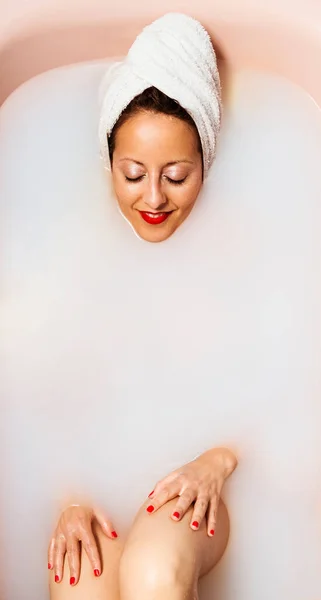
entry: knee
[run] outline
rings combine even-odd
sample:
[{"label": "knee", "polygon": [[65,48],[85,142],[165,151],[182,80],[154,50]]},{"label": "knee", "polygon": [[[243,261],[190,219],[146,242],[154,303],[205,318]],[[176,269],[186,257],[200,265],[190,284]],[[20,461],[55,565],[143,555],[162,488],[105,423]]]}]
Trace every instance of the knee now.
[{"label": "knee", "polygon": [[130,587],[133,591],[135,589],[146,592],[146,597],[153,597],[154,592],[163,590],[165,598],[166,596],[166,590],[172,590],[176,589],[185,590],[191,589],[194,583],[194,571],[193,564],[189,565],[188,552],[183,553],[182,551],[174,547],[165,544],[156,539],[155,541],[147,540],[142,540],[126,546],[121,559],[120,568],[120,583],[123,596],[121,597],[127,598],[126,590]]}]

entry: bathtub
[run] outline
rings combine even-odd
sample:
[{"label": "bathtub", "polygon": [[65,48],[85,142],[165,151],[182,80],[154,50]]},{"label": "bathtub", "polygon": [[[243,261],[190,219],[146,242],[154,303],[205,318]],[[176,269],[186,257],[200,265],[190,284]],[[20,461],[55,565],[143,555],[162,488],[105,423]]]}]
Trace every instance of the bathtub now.
[{"label": "bathtub", "polygon": [[167,243],[150,246],[137,239],[117,212],[96,145],[96,91],[107,61],[123,55],[143,25],[168,10],[187,10],[183,2],[163,0],[161,10],[142,0],[135,5],[122,0],[108,7],[102,2],[14,1],[4,6],[0,29],[0,99],[1,321],[0,358],[2,411],[0,444],[2,465],[0,563],[2,600],[25,600],[47,597],[46,546],[63,497],[73,492],[90,494],[110,512],[121,534],[125,534],[138,507],[158,479],[212,445],[228,445],[238,453],[240,466],[223,490],[232,523],[228,549],[216,569],[200,583],[201,600],[316,599],[321,598],[321,402],[321,275],[321,176],[319,172],[321,153],[321,9],[318,2],[241,2],[190,3],[188,12],[201,20],[211,33],[220,59],[225,109],[222,138],[208,186],[187,223]]}]

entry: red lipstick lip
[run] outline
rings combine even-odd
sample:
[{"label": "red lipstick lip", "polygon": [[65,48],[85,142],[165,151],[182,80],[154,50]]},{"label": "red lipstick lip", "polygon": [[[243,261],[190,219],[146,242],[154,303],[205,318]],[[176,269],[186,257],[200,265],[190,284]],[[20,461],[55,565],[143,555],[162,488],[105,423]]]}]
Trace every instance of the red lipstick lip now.
[{"label": "red lipstick lip", "polygon": [[139,211],[140,214],[144,220],[144,221],[148,223],[148,224],[157,225],[162,223],[168,218],[172,211],[170,212],[161,212],[155,213],[143,211]]}]

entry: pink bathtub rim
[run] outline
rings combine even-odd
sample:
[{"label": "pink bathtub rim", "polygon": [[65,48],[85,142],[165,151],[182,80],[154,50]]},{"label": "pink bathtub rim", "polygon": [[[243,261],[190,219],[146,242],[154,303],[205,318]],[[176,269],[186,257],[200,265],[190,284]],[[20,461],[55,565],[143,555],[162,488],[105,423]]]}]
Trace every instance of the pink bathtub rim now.
[{"label": "pink bathtub rim", "polygon": [[[237,70],[246,68],[273,73],[283,76],[305,89],[321,108],[321,80],[320,76],[321,54],[321,28],[307,20],[282,16],[264,16],[253,13],[252,18],[223,18],[218,14],[211,18],[189,11],[192,16],[199,18],[210,33],[219,56],[223,58],[228,69]],[[51,69],[70,64],[106,59],[124,55],[135,37],[144,25],[162,13],[156,13],[147,17],[98,20],[60,23],[50,20],[39,22],[11,36],[0,45],[0,106],[16,88],[33,77]]]}]

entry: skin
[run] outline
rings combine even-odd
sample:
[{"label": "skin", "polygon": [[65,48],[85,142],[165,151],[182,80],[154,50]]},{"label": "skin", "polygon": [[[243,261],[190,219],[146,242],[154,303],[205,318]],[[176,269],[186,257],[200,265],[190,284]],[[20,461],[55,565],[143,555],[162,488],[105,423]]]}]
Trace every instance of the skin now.
[{"label": "skin", "polygon": [[[126,556],[130,556],[130,567],[132,566],[131,549],[134,543],[134,559],[146,545],[145,534],[154,539],[148,543],[148,553],[151,553],[153,543],[163,539],[163,551],[157,560],[162,560],[166,569],[169,548],[176,544],[178,555],[183,548],[185,557],[181,567],[186,570],[186,542],[191,543],[191,560],[193,565],[190,586],[195,590],[199,576],[214,566],[224,552],[228,536],[228,520],[226,510],[220,501],[221,491],[225,481],[237,466],[237,461],[233,453],[225,448],[214,448],[169,475],[157,483],[138,515],[127,540],[120,540],[111,521],[101,510],[85,506],[70,506],[63,512],[50,542],[48,554],[48,568],[52,571],[51,584],[51,598],[69,598],[57,590],[73,587],[78,584],[80,573],[87,572],[85,586],[102,577],[102,589],[106,591],[106,584],[105,560],[101,553],[103,547],[115,549],[111,560],[111,564],[119,563],[121,553],[123,563]],[[94,532],[98,525],[104,540],[100,544],[100,552]],[[64,568],[69,576],[69,582],[64,581],[63,586],[56,585],[64,580]],[[80,560],[79,540],[82,546],[82,553],[86,555],[86,561]],[[117,587],[118,582],[113,569],[113,585]],[[124,585],[126,589],[128,583],[125,576]],[[128,566],[123,573],[132,571]],[[219,513],[223,515],[221,524]],[[132,569],[137,573],[137,565]],[[141,587],[138,593],[143,594]]]},{"label": "skin", "polygon": [[139,510],[127,539],[118,539],[113,541],[104,535],[98,522],[93,520],[93,532],[99,546],[103,568],[101,576],[95,578],[86,552],[82,548],[81,559],[81,576],[78,585],[69,585],[69,578],[71,574],[67,560],[64,567],[64,577],[60,584],[55,584],[53,573],[50,573],[50,600],[198,600],[198,580],[217,564],[225,551],[229,535],[229,523],[227,511],[223,503],[219,505],[217,526],[214,538],[207,536],[205,532],[206,525],[204,520],[196,534],[189,526],[192,509],[175,525],[169,517],[176,501],[172,500],[158,510],[152,518],[146,512],[147,502]]},{"label": "skin", "polygon": [[[203,183],[203,168],[197,132],[187,123],[177,118],[158,113],[142,111],[129,118],[120,128],[117,133],[112,164],[112,174],[114,190],[122,213],[139,236],[148,242],[161,242],[170,237],[189,215],[195,204]],[[166,221],[157,225],[145,223],[139,211],[156,213],[161,212],[171,212]]]}]

